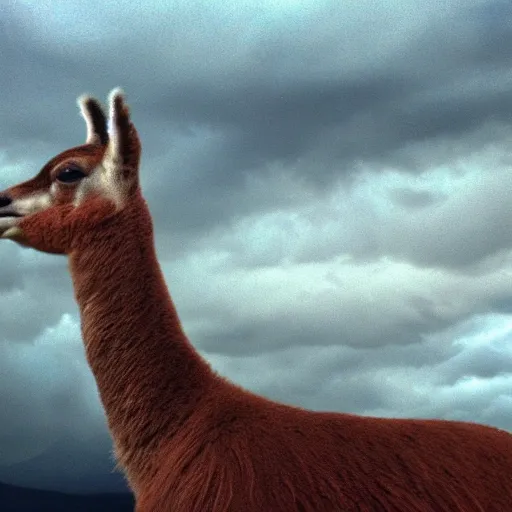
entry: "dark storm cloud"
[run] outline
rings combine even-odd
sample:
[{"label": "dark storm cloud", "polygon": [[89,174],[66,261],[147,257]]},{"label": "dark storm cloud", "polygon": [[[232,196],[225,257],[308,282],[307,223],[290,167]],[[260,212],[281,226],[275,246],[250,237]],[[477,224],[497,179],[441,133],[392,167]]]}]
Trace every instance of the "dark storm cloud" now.
[{"label": "dark storm cloud", "polygon": [[[254,61],[254,68],[226,83],[190,81],[176,84],[148,104],[146,110],[154,119],[165,118],[179,125],[201,125],[224,131],[228,135],[221,149],[209,163],[197,169],[203,186],[209,186],[212,181],[235,187],[241,180],[243,170],[258,171],[270,162],[277,161],[292,164],[309,157],[311,166],[298,167],[312,183],[329,183],[341,174],[351,173],[355,161],[401,163],[396,153],[410,144],[447,137],[456,139],[467,134],[488,121],[508,124],[512,113],[512,102],[509,97],[509,69],[512,62],[512,30],[505,23],[491,22],[476,11],[427,28],[405,46],[397,47],[387,66],[374,61],[361,76],[343,75],[343,54],[329,76],[316,76],[304,69],[285,80],[279,78],[281,69],[289,65],[286,54],[279,48],[279,58],[269,49],[263,61]],[[300,55],[302,50],[299,46],[293,49]]]},{"label": "dark storm cloud", "polygon": [[317,345],[332,346],[342,345],[353,346],[379,346],[385,344],[400,344],[417,343],[422,340],[422,332],[447,326],[451,324],[447,320],[444,326],[434,318],[424,322],[394,319],[391,326],[373,325],[369,326],[364,322],[347,322],[346,312],[338,317],[334,311],[331,318],[325,318],[320,314],[314,318],[302,318],[291,310],[289,313],[273,318],[252,319],[246,323],[232,326],[226,322],[220,321],[218,330],[210,324],[208,332],[197,340],[201,348],[210,352],[218,352],[226,354],[254,354],[262,351],[269,352],[291,346],[313,346]]},{"label": "dark storm cloud", "polygon": [[[404,82],[400,77],[379,75],[359,80],[328,79],[324,81],[309,77],[297,77],[297,83],[276,84],[267,79],[249,86],[234,84],[216,88],[205,84],[185,84],[181,90],[177,88],[162,97],[153,112],[179,122],[204,125],[226,130],[231,136],[222,150],[223,160],[211,162],[207,175],[213,180],[236,185],[243,174],[236,171],[257,170],[269,162],[278,161],[292,164],[299,158],[312,152],[322,141],[322,136],[336,127],[339,131],[338,147],[332,147],[328,158],[337,158],[341,161],[366,157],[366,152],[379,151],[371,144],[373,140],[361,140],[359,146],[353,146],[353,137],[345,138],[344,133],[354,118],[364,112],[402,97],[414,84]],[[317,175],[311,175],[311,180],[322,179]],[[220,173],[230,173],[224,178]]]},{"label": "dark storm cloud", "polygon": [[[0,74],[0,86],[2,93],[0,104],[0,149],[7,152],[10,156],[26,159],[38,158],[38,150],[47,146],[51,147],[69,139],[69,122],[64,113],[69,110],[69,105],[63,108],[63,99],[74,88],[81,87],[80,81],[74,76],[73,69],[76,65],[70,60],[65,60],[47,53],[43,48],[34,47],[27,42],[22,31],[6,11],[0,19],[0,66],[2,70]],[[35,170],[28,169],[27,178]],[[73,95],[68,99],[74,101]]]},{"label": "dark storm cloud", "polygon": [[418,191],[402,188],[397,188],[392,191],[390,195],[392,199],[402,206],[408,209],[421,209],[429,206],[436,202],[438,199],[431,191]]}]

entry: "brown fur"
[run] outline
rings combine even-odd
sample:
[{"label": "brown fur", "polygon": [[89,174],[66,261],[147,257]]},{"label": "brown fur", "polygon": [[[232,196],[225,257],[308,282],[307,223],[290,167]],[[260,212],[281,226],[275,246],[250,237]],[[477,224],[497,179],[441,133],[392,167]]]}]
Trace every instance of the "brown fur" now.
[{"label": "brown fur", "polygon": [[[512,509],[512,436],[506,432],[477,424],[431,420],[378,419],[345,414],[314,412],[277,403],[242,389],[215,374],[187,340],[157,262],[150,213],[137,185],[121,209],[100,195],[91,194],[83,204],[73,206],[73,188],[59,190],[51,208],[23,218],[19,224],[23,234],[18,241],[42,251],[67,254],[81,316],[82,331],[88,361],[95,376],[118,458],[137,499],[136,512],[258,512],[262,511],[303,512],[323,511],[486,512],[504,512]],[[71,155],[81,161],[87,173],[93,173],[108,151],[102,144],[75,148],[54,158],[34,180],[8,190],[6,196],[16,198],[50,186],[52,171]],[[116,109],[127,114],[121,125],[120,179],[138,170],[140,144],[121,99]]]}]

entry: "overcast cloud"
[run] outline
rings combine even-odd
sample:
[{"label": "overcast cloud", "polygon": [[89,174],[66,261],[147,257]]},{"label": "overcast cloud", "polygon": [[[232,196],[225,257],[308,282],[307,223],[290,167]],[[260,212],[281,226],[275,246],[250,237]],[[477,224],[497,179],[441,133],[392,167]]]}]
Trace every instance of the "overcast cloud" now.
[{"label": "overcast cloud", "polygon": [[[142,185],[154,217],[159,255],[171,292],[191,340],[220,372],[246,387],[282,401],[312,408],[384,416],[453,418],[480,422],[512,430],[512,233],[510,215],[512,200],[512,7],[510,2],[485,0],[413,1],[360,0],[351,2],[312,0],[127,2],[17,0],[2,5],[0,21],[0,190],[31,176],[55,153],[84,141],[85,129],[75,98],[86,91],[103,99],[114,86],[124,87],[143,143]],[[123,478],[114,473],[110,442],[94,382],[84,358],[77,312],[65,258],[45,255],[0,242],[0,409],[0,481],[65,490],[105,490],[122,488]]]}]

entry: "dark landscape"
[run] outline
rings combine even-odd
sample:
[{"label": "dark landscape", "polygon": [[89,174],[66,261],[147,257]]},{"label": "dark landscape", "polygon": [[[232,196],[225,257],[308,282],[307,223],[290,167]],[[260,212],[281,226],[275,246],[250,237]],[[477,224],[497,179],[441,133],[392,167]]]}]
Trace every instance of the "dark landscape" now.
[{"label": "dark landscape", "polygon": [[132,496],[127,493],[112,493],[80,495],[76,494],[68,494],[59,492],[26,488],[0,483],[0,511],[5,512],[106,512],[131,512],[135,509]]}]

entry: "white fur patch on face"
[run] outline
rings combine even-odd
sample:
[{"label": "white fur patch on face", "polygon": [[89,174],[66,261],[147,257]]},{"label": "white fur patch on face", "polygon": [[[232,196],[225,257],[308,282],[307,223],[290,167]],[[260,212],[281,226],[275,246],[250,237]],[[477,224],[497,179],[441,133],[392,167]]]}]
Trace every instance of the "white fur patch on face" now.
[{"label": "white fur patch on face", "polygon": [[103,197],[111,201],[115,204],[117,209],[121,209],[127,199],[128,193],[128,186],[118,175],[117,171],[117,166],[111,162],[107,157],[100,165],[95,168],[91,174],[78,185],[76,192],[74,203],[75,207],[86,202],[88,196],[92,193],[98,194]]},{"label": "white fur patch on face", "polygon": [[48,208],[52,205],[52,196],[51,192],[45,192],[43,193],[38,193],[28,196],[14,200],[12,204],[12,208],[21,215],[30,215],[44,210]]}]

